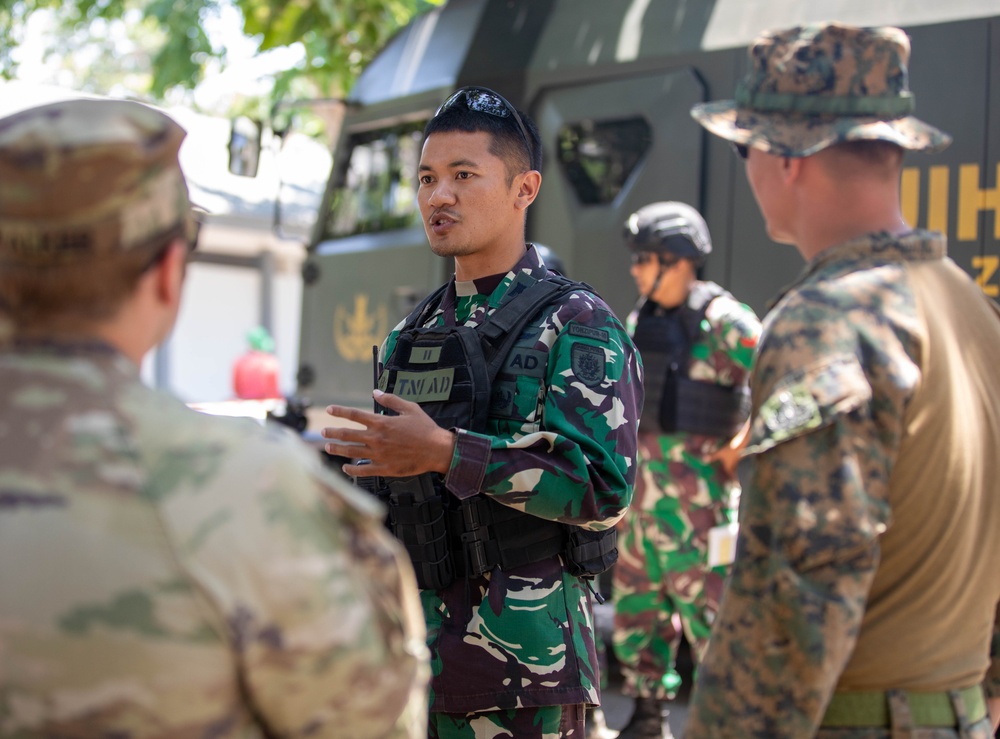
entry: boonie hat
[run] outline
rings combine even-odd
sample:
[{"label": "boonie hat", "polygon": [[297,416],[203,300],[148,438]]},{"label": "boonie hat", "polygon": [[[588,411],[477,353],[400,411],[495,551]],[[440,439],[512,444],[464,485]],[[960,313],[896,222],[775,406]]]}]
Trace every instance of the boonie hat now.
[{"label": "boonie hat", "polygon": [[713,249],[707,225],[698,210],[684,203],[673,201],[664,201],[649,204],[639,209],[626,220],[624,228],[625,246],[634,252],[669,253],[679,257],[689,259],[700,266]]},{"label": "boonie hat", "polygon": [[185,181],[178,164],[178,151],[186,132],[173,119],[149,106],[129,101],[80,99],[40,106],[0,119],[0,264],[43,267],[83,262],[139,246],[175,232],[193,242],[197,231]]},{"label": "boonie hat", "polygon": [[915,99],[908,86],[909,37],[896,27],[861,28],[832,22],[763,33],[749,47],[750,71],[737,87],[734,99],[694,105],[690,114],[708,130],[725,139],[784,157],[807,157],[838,142],[854,140],[886,140],[909,150],[940,151],[949,145],[952,137],[913,116]]}]

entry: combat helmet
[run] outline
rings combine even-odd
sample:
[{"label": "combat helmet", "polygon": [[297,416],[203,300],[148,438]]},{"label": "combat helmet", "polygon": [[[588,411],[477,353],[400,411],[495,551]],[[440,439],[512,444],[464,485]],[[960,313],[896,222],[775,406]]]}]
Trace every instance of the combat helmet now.
[{"label": "combat helmet", "polygon": [[624,232],[625,246],[634,252],[650,252],[658,255],[669,254],[691,260],[697,266],[701,266],[713,249],[707,225],[696,209],[684,203],[673,201],[665,201],[648,204],[631,215],[625,223]]}]

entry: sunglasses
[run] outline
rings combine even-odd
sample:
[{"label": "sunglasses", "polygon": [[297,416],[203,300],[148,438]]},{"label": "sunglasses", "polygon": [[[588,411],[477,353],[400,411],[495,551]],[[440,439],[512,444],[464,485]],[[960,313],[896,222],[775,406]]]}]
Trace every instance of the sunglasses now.
[{"label": "sunglasses", "polygon": [[658,257],[657,253],[649,252],[633,252],[630,256],[631,264],[636,265],[644,265],[658,259],[661,265],[665,269],[669,269],[679,262],[680,258],[674,258]]},{"label": "sunglasses", "polygon": [[740,144],[733,142],[731,142],[732,149],[737,155],[741,159],[745,161],[748,158],[749,148],[746,144]]},{"label": "sunglasses", "polygon": [[479,87],[464,87],[449,96],[436,112],[435,117],[463,102],[467,109],[500,118],[507,118],[512,117],[516,123],[529,156],[529,165],[534,166],[533,148],[531,143],[531,139],[520,116],[516,110],[503,96],[487,88]]},{"label": "sunglasses", "polygon": [[[185,234],[183,227],[177,227],[173,231],[177,237],[184,236],[188,247],[187,258],[190,262],[193,252],[197,249],[201,226],[201,221],[194,221],[194,227],[190,232]],[[164,259],[170,247],[174,242],[175,238],[170,238],[162,246],[153,253],[143,267],[140,273],[145,273],[158,264]]]}]

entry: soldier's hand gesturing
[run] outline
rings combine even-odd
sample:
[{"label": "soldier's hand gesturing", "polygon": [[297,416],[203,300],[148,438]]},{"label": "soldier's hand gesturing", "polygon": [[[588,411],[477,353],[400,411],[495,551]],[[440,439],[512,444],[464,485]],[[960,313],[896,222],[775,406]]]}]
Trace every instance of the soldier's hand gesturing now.
[{"label": "soldier's hand gesturing", "polygon": [[340,426],[323,428],[321,435],[330,441],[325,446],[327,453],[354,459],[368,459],[372,462],[363,466],[345,464],[342,469],[347,475],[358,476],[406,477],[426,472],[447,473],[451,464],[455,442],[455,433],[438,426],[417,404],[377,389],[373,393],[376,402],[399,415],[384,415],[349,407],[330,405],[325,411],[332,416],[360,424],[363,428]]}]

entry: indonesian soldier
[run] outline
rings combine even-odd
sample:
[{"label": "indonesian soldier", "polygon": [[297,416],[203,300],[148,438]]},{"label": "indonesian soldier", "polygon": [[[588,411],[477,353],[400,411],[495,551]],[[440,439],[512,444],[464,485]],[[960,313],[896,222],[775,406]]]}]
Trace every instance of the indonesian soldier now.
[{"label": "indonesian soldier", "polygon": [[170,332],[177,315],[188,253],[196,244],[196,230],[177,156],[185,132],[165,114],[134,102],[78,99],[29,110],[0,120],[0,672],[0,735],[7,737],[424,737],[428,670],[418,593],[406,554],[382,527],[382,512],[376,502],[324,470],[313,452],[283,429],[203,415],[140,382],[139,367],[144,355]]},{"label": "indonesian soldier", "polygon": [[621,524],[620,555],[612,576],[615,610],[614,648],[625,679],[623,693],[635,697],[635,710],[619,739],[660,739],[671,734],[663,718],[668,700],[674,697],[682,680],[674,668],[683,629],[696,661],[705,650],[720,601],[731,545],[739,489],[734,472],[750,408],[747,378],[761,326],[753,311],[714,282],[699,280],[697,272],[713,248],[707,226],[695,208],[680,202],[657,202],[639,209],[625,223],[625,242],[631,253],[631,272],[641,296],[626,325],[644,361],[645,395],[639,430],[639,470],[632,504]]},{"label": "indonesian soldier", "polygon": [[1000,639],[997,635],[1000,543],[1000,321],[996,307],[947,256],[943,235],[911,228],[900,214],[900,176],[904,150],[938,152],[950,137],[912,116],[914,101],[908,86],[909,39],[899,28],[857,28],[831,23],[765,33],[750,46],[750,71],[732,100],[698,105],[691,113],[706,128],[736,145],[771,238],[795,245],[808,264],[801,275],[777,300],[766,321],[751,381],[753,408],[736,560],[692,700],[687,735],[690,739],[813,737],[864,739],[988,738],[1000,716]]},{"label": "indonesian soldier", "polygon": [[612,561],[614,527],[630,501],[635,473],[636,433],[642,390],[638,358],[622,324],[595,293],[548,270],[524,237],[525,213],[540,190],[541,149],[536,126],[491,89],[465,87],[448,99],[427,126],[418,172],[418,201],[432,252],[455,259],[455,276],[391,333],[381,350],[380,390],[374,392],[386,415],[331,405],[329,413],[361,423],[364,429],[326,428],[330,453],[370,459],[370,465],[345,465],[346,472],[387,478],[391,524],[417,565],[432,657],[430,738],[437,739],[512,736],[527,739],[583,736],[585,706],[599,704],[599,677],[588,579]]}]

